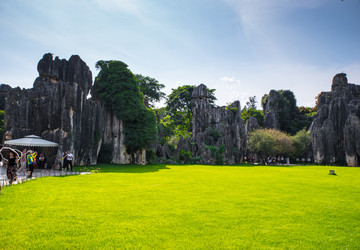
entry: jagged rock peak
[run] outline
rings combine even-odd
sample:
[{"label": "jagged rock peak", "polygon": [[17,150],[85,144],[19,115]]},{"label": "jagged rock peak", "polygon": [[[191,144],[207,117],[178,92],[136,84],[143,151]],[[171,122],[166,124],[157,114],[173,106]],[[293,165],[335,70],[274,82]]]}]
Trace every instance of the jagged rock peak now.
[{"label": "jagged rock peak", "polygon": [[310,128],[312,136],[312,144],[314,160],[317,163],[343,164],[346,162],[348,166],[360,166],[360,85],[352,84],[347,82],[346,74],[341,73],[334,76],[332,83],[332,92],[322,92],[319,96],[317,109],[317,113]]},{"label": "jagged rock peak", "polygon": [[194,99],[197,98],[209,98],[209,93],[208,93],[206,85],[202,84],[201,84],[193,90],[192,96]]},{"label": "jagged rock peak", "polygon": [[88,90],[92,87],[92,74],[89,68],[83,60],[77,55],[72,55],[68,61],[64,59],[59,59],[59,57],[55,57],[53,60],[53,55],[50,53],[46,53],[43,57],[38,63],[37,68],[40,77],[49,78],[54,81],[75,82],[79,84],[81,89]]},{"label": "jagged rock peak", "polygon": [[264,107],[264,127],[267,128],[280,129],[279,119],[278,116],[279,108],[277,104],[279,100],[281,97],[279,93],[275,90],[270,90],[269,95],[266,100]]},{"label": "jagged rock peak", "polygon": [[336,74],[333,78],[332,82],[331,91],[337,91],[335,90],[339,87],[347,86],[348,82],[348,80],[345,73],[338,73],[340,74]]}]

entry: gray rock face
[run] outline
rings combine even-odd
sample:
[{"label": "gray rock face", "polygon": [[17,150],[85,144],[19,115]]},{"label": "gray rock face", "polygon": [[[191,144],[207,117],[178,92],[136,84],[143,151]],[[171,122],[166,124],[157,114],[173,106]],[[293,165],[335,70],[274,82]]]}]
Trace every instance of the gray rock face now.
[{"label": "gray rock face", "polygon": [[260,127],[256,118],[252,116],[246,121],[245,130],[247,136],[252,132],[255,130],[260,128]]},{"label": "gray rock face", "polygon": [[277,114],[279,113],[278,109],[279,109],[278,105],[278,101],[281,97],[277,91],[273,90],[271,90],[268,97],[267,96],[266,102],[264,106],[264,128],[270,128],[279,130],[280,128],[279,118]]},{"label": "gray rock face", "polygon": [[[54,61],[51,54],[45,54],[38,64],[39,77],[35,81],[32,89],[22,89],[18,88],[12,89],[7,96],[5,115],[5,125],[4,130],[15,138],[19,138],[31,134],[35,134],[52,141],[60,143],[54,159],[55,164],[59,164],[63,152],[68,150],[74,153],[75,164],[97,164],[97,158],[102,142],[112,143],[114,148],[111,162],[121,164],[130,163],[131,157],[125,152],[124,137],[121,120],[117,119],[114,115],[107,112],[101,102],[92,100],[87,98],[92,85],[92,74],[88,66],[83,62],[79,56],[73,56],[68,60],[60,60],[57,56]],[[145,163],[144,152],[140,152],[136,163]]]},{"label": "gray rock face", "polygon": [[350,166],[359,166],[360,156],[360,85],[349,84],[345,73],[334,75],[331,92],[322,92],[318,100],[317,113],[310,128],[312,136],[312,144],[314,160],[318,163],[345,163]]},{"label": "gray rock face", "polygon": [[194,89],[192,96],[195,105],[193,109],[193,118],[192,137],[190,142],[187,147],[191,147],[194,156],[200,156],[202,163],[209,164],[219,163],[222,159],[224,164],[230,164],[241,163],[244,155],[245,145],[246,141],[244,124],[241,115],[241,110],[239,101],[235,102],[229,107],[216,107],[209,104],[209,95],[206,86],[202,84]]},{"label": "gray rock face", "polygon": [[5,110],[6,102],[6,98],[8,94],[12,89],[9,85],[5,84],[0,84],[0,110]]}]

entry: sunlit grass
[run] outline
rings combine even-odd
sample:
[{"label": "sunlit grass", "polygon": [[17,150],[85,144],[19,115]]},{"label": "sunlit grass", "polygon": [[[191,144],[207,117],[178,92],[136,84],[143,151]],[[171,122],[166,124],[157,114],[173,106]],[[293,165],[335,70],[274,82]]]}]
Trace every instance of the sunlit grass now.
[{"label": "sunlit grass", "polygon": [[[141,166],[121,166],[109,165],[101,167],[103,172],[90,175],[40,178],[23,184],[3,188],[0,198],[0,249],[36,248],[40,249],[89,248],[147,248],[152,249],[167,248],[178,249],[195,248],[199,249],[240,248],[267,249],[272,248],[319,249],[360,249],[360,168],[330,167],[319,166],[291,167],[204,166],[200,165],[183,166],[165,165]],[[334,169],[337,176],[328,175],[329,169]]]}]

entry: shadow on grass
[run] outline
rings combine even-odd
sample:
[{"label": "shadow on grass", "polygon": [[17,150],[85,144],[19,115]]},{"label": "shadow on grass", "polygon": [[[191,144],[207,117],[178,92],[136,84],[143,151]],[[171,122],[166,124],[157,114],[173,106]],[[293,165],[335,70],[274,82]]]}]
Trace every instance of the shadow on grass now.
[{"label": "shadow on grass", "polygon": [[[133,174],[140,173],[146,173],[157,172],[161,170],[171,169],[166,166],[166,164],[152,165],[126,165],[106,164],[98,164],[100,165],[87,167],[89,169],[95,169],[99,168],[101,169],[100,173],[135,173]],[[85,167],[76,167],[77,172]]]}]

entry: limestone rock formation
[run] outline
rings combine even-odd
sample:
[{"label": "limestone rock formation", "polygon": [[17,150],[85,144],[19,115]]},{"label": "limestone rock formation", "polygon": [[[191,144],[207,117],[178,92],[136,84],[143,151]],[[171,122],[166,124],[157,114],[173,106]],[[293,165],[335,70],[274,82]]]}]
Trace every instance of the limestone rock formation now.
[{"label": "limestone rock formation", "polygon": [[195,88],[192,95],[194,103],[193,113],[192,136],[190,143],[187,144],[187,147],[191,147],[194,155],[200,157],[202,163],[209,164],[219,164],[222,160],[224,164],[230,164],[241,163],[244,155],[245,145],[246,141],[244,124],[241,115],[240,103],[237,101],[228,107],[218,107],[214,106],[209,103],[209,95],[206,86],[202,84]]},{"label": "limestone rock formation", "polygon": [[248,135],[255,130],[260,128],[259,124],[256,118],[252,116],[246,121],[245,129],[246,135]]},{"label": "limestone rock formation", "polygon": [[[88,66],[83,62],[79,56],[72,56],[69,60],[54,58],[50,53],[44,55],[38,64],[39,77],[35,81],[32,89],[24,89],[16,88],[9,91],[6,102],[5,119],[5,125],[4,130],[14,138],[19,138],[29,134],[35,134],[52,141],[59,143],[55,164],[59,164],[63,152],[68,150],[73,151],[75,164],[96,164],[99,151],[102,143],[111,143],[114,148],[111,162],[121,164],[130,163],[132,157],[127,154],[124,142],[124,137],[121,120],[117,119],[113,114],[107,112],[99,100],[88,99],[88,95],[92,86],[92,74]],[[140,152],[136,156],[136,163],[145,164],[145,152]]]},{"label": "limestone rock formation", "polygon": [[6,102],[6,98],[8,94],[11,90],[12,89],[9,85],[5,84],[0,84],[0,110],[5,110]]},{"label": "limestone rock formation", "polygon": [[264,107],[264,128],[270,128],[279,130],[280,128],[279,118],[278,116],[279,110],[278,103],[281,98],[280,94],[276,91],[275,90],[271,90],[266,100]]},{"label": "limestone rock formation", "polygon": [[341,73],[334,76],[330,92],[323,92],[319,95],[317,109],[317,113],[310,128],[312,136],[312,140],[313,156],[316,163],[329,163],[333,164],[338,163],[342,164],[345,163],[350,166],[359,166],[360,162],[360,85],[349,84],[345,73]]}]

